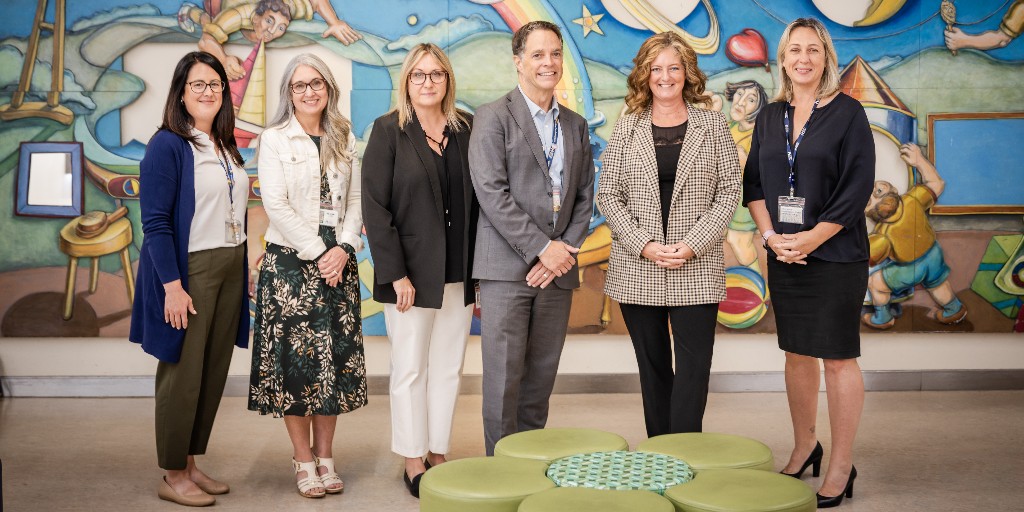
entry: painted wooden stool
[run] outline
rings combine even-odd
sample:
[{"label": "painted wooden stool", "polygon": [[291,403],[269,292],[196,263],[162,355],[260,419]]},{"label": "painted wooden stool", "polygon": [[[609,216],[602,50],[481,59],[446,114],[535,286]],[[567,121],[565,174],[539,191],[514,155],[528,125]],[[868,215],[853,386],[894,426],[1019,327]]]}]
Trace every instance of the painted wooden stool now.
[{"label": "painted wooden stool", "polygon": [[94,293],[97,287],[99,268],[99,257],[119,252],[122,265],[124,269],[124,277],[127,289],[129,304],[133,302],[135,284],[128,249],[133,239],[131,224],[128,219],[122,218],[109,225],[105,231],[93,238],[82,238],[75,233],[79,219],[74,219],[60,230],[59,249],[69,257],[66,281],[66,288],[63,312],[63,317],[66,321],[71,318],[73,311],[78,258],[91,258],[89,292]]}]

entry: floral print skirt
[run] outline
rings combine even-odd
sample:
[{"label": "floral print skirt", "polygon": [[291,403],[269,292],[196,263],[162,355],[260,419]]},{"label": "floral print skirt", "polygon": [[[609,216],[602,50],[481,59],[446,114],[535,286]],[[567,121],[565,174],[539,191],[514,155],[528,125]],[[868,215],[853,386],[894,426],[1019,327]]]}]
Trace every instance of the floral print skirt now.
[{"label": "floral print skirt", "polygon": [[[296,250],[269,243],[261,266],[256,304],[248,409],[277,417],[285,416],[336,415],[354,410],[367,403],[367,394],[360,308],[360,289],[356,259],[349,246],[343,246],[350,255],[338,287],[329,287],[322,278],[315,262],[298,259]],[[321,227],[319,232],[329,247],[334,245],[334,229]]]}]

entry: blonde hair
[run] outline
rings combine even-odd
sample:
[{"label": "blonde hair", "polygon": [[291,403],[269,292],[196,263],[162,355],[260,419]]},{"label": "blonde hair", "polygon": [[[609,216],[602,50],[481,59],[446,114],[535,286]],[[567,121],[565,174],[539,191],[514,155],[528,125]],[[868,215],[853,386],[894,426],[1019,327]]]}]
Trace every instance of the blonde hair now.
[{"label": "blonde hair", "polygon": [[351,122],[342,115],[338,107],[340,93],[336,81],[327,65],[318,57],[310,53],[304,53],[293,58],[286,67],[281,85],[279,107],[272,121],[267,125],[275,127],[287,124],[294,115],[295,108],[292,98],[291,79],[299,65],[309,66],[320,74],[325,81],[328,93],[327,104],[321,115],[320,126],[323,132],[320,147],[320,160],[323,165],[321,172],[325,172],[326,168],[350,163],[355,156],[348,151],[348,141],[351,130]]},{"label": "blonde hair", "polygon": [[627,79],[628,90],[625,101],[627,113],[637,113],[644,110],[651,104],[653,96],[649,84],[652,63],[665,48],[673,48],[679,56],[685,73],[685,81],[682,93],[683,100],[689,103],[707,106],[711,99],[704,95],[707,76],[698,68],[696,53],[692,47],[678,34],[671,32],[664,32],[649,37],[641,46],[633,60],[634,66]]},{"label": "blonde hair", "polygon": [[779,71],[779,82],[781,86],[772,101],[792,101],[793,93],[793,84],[784,66],[787,47],[789,46],[792,31],[802,27],[814,30],[822,43],[826,59],[824,71],[815,94],[815,98],[823,98],[833,95],[840,89],[838,59],[834,44],[825,26],[818,19],[808,17],[795,19],[785,29],[780,40],[777,51],[777,67]]},{"label": "blonde hair", "polygon": [[[441,108],[446,120],[446,124],[451,131],[458,131],[463,127],[468,126],[468,121],[463,113],[455,107],[456,85],[454,72],[449,60],[441,48],[432,43],[421,43],[412,48],[406,56],[400,71],[397,103],[393,111],[398,113],[399,127],[404,128],[414,118],[414,111],[409,92],[409,80],[415,66],[425,55],[432,55],[447,76],[447,84],[446,91],[441,103]],[[425,80],[430,80],[428,75]]]}]

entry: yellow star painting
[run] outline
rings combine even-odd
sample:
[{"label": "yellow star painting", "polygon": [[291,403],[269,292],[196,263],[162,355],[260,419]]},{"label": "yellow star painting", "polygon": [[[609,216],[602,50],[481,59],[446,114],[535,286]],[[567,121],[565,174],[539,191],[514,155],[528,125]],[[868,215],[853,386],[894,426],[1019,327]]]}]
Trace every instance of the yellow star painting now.
[{"label": "yellow star painting", "polygon": [[600,35],[605,35],[598,24],[605,14],[591,14],[591,13],[585,4],[582,8],[582,17],[573,20],[573,23],[583,26],[583,36],[585,37],[592,32],[594,32]]}]

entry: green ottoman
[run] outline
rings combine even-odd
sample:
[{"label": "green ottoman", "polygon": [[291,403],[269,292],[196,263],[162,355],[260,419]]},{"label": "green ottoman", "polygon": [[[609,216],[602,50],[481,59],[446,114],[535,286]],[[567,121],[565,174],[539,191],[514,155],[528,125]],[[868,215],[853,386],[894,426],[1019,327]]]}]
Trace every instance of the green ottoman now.
[{"label": "green ottoman", "polygon": [[547,476],[560,487],[577,487],[601,490],[643,490],[662,494],[669,488],[687,482],[693,478],[693,471],[685,462],[663,454],[621,451],[580,454],[556,460],[547,468]]},{"label": "green ottoman", "polygon": [[660,453],[682,459],[698,472],[705,469],[735,469],[746,468],[773,471],[774,461],[771,451],[765,444],[755,440],[735,435],[711,433],[681,433],[657,436],[641,442],[637,447],[637,451]]},{"label": "green ottoman", "polygon": [[479,457],[451,461],[432,468],[424,474],[420,483],[420,512],[515,512],[526,497],[555,487],[554,483],[544,475],[548,465],[541,461],[513,458]]},{"label": "green ottoman", "polygon": [[675,509],[680,512],[812,512],[816,510],[817,504],[815,493],[808,485],[797,479],[772,472],[749,469],[709,469],[699,471],[692,481],[668,489],[663,495],[675,504]]},{"label": "green ottoman", "polygon": [[494,456],[512,457],[537,460],[549,463],[556,459],[576,454],[603,451],[628,450],[628,444],[622,436],[597,430],[580,428],[547,428],[521,432],[504,437],[495,444]]},{"label": "green ottoman", "polygon": [[672,502],[655,493],[636,490],[614,491],[579,488],[555,488],[534,495],[525,499],[519,507],[518,512],[675,512]]}]

